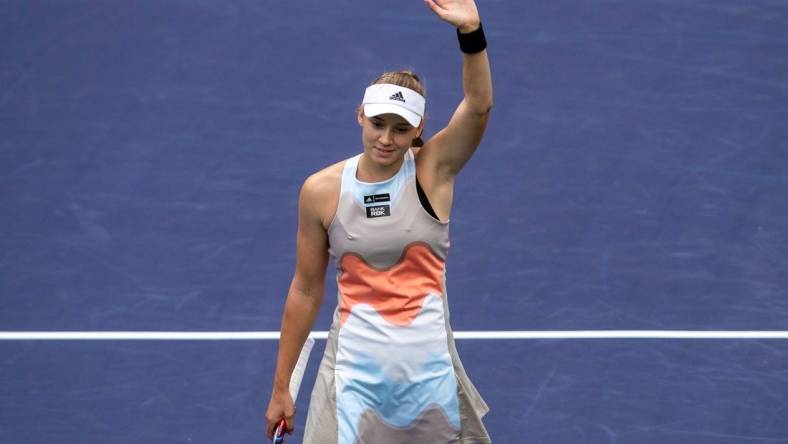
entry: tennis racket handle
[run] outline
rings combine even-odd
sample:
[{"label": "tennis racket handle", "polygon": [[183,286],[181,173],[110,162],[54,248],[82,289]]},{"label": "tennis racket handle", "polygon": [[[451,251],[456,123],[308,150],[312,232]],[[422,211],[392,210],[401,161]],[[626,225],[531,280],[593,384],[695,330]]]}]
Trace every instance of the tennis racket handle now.
[{"label": "tennis racket handle", "polygon": [[284,444],[284,437],[286,430],[286,423],[284,418],[281,419],[276,428],[274,434],[272,444]]}]

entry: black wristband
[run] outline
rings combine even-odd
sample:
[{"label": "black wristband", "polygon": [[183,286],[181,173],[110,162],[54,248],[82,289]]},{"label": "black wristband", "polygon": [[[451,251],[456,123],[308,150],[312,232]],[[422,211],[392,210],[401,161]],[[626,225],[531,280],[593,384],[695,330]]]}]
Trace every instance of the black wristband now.
[{"label": "black wristband", "polygon": [[457,34],[460,48],[463,53],[472,54],[480,52],[486,49],[487,44],[481,22],[480,21],[478,29],[466,34],[460,32],[459,27],[457,30]]}]

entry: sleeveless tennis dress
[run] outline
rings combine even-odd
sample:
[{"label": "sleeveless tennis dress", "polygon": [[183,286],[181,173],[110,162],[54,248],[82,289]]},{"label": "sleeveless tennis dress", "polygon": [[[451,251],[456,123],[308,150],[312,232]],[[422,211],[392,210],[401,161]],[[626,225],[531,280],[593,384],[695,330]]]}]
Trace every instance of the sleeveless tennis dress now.
[{"label": "sleeveless tennis dress", "polygon": [[421,206],[417,191],[414,154],[409,149],[397,174],[384,182],[366,183],[355,178],[360,154],[345,161],[338,207],[328,232],[331,255],[337,267],[338,300],[326,348],[311,397],[304,438],[304,444],[403,444],[407,443],[452,444],[485,444],[491,441],[480,419],[489,409],[466,375],[458,356],[450,326],[445,285],[445,263],[449,246],[449,225],[434,218]]}]

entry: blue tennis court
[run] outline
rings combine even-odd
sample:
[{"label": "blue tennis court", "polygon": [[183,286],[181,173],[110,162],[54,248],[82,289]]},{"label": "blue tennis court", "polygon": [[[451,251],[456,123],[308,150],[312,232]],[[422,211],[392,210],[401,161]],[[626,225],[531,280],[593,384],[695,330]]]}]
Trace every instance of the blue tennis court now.
[{"label": "blue tennis court", "polygon": [[[427,89],[427,137],[444,126],[462,96],[459,52],[454,34],[419,1],[97,1],[0,1],[0,332],[277,332],[294,264],[298,190],[308,174],[361,151],[355,113],[366,85],[384,70],[412,68],[424,77]],[[455,188],[447,282],[454,331],[788,331],[788,1],[572,1],[532,2],[480,0],[495,87],[495,106],[482,145],[460,175]],[[735,336],[725,339],[572,338],[568,339],[457,339],[464,367],[491,408],[485,423],[495,443],[617,443],[622,444],[788,443],[788,339],[751,339]],[[0,443],[265,443],[265,419],[277,345],[275,340],[50,340],[0,339]],[[308,398],[325,342],[317,341],[298,401],[299,421],[290,443],[300,443]],[[330,263],[323,307],[314,330],[327,330],[337,295]]]}]

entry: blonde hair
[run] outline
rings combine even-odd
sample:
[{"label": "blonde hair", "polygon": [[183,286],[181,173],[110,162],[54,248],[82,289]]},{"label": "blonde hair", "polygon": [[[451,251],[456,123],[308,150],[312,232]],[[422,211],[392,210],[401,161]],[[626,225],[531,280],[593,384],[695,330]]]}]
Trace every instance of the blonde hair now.
[{"label": "blonde hair", "polygon": [[[410,70],[402,70],[400,71],[392,71],[384,72],[373,81],[370,85],[381,84],[392,84],[410,89],[418,92],[421,96],[426,98],[426,89],[420,77],[414,72]],[[412,141],[412,146],[416,147],[420,147],[424,145],[422,137],[418,136]]]}]

